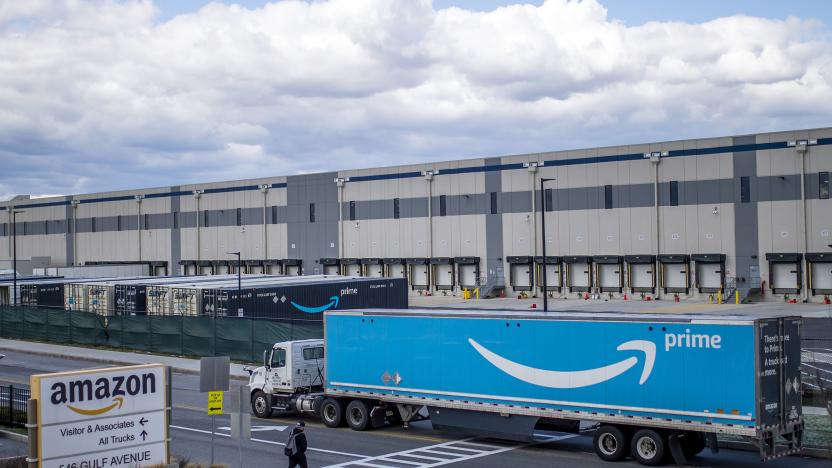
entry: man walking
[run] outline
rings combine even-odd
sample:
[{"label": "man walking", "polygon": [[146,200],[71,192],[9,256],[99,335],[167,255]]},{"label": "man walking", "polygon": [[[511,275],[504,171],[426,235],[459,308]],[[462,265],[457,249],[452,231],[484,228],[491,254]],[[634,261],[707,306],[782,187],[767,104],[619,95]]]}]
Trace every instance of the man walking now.
[{"label": "man walking", "polygon": [[308,468],[307,461],[305,455],[307,448],[307,440],[304,432],[305,424],[303,421],[299,421],[293,429],[289,439],[285,447],[284,452],[289,458],[289,468],[294,468],[298,466],[302,468]]}]

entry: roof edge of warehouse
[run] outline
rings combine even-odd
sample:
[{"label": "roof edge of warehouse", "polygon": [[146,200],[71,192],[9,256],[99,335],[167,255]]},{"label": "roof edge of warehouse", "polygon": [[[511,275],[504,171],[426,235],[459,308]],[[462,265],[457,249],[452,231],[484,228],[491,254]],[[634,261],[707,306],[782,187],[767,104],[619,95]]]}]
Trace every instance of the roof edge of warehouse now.
[{"label": "roof edge of warehouse", "polygon": [[[645,146],[676,143],[684,141],[709,139],[732,138],[747,136],[757,136],[780,133],[801,132],[808,132],[827,129],[832,127],[832,123],[827,127],[798,128],[770,131],[757,133],[753,132],[730,135],[704,136],[667,140],[636,143],[624,143],[593,147],[571,148],[557,150],[497,155],[485,155],[454,159],[445,159],[431,162],[345,169],[337,169],[333,171],[307,173],[303,174],[278,175],[262,177],[187,183],[180,184],[179,187],[192,187],[197,188],[213,184],[235,184],[240,183],[275,182],[275,180],[286,179],[293,176],[323,174],[327,172],[343,172],[415,167],[454,162],[471,161],[479,159],[502,158],[515,158],[519,157],[593,150],[602,150],[611,148],[633,146]],[[14,206],[14,201],[61,201],[69,198],[107,194],[138,194],[135,192],[161,193],[175,186],[156,186],[95,192],[80,193],[32,198],[32,195],[24,194],[18,194],[7,200],[0,200],[0,206]]]}]

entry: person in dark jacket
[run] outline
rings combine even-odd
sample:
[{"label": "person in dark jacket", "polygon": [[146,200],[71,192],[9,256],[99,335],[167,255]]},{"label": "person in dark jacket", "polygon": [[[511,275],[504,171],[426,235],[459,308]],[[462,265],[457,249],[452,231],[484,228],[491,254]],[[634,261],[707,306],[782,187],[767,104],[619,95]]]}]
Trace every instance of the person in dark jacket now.
[{"label": "person in dark jacket", "polygon": [[307,449],[307,440],[304,432],[305,428],[305,423],[301,420],[293,429],[289,439],[286,445],[286,453],[289,457],[289,468],[293,468],[299,466],[302,468],[308,468],[305,453]]}]

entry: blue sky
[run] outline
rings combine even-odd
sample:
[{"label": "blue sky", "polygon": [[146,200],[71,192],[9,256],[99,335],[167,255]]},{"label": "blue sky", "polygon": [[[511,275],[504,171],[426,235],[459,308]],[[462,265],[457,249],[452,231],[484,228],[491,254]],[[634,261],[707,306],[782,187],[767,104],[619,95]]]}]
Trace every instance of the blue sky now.
[{"label": "blue sky", "polygon": [[[315,4],[283,1],[263,10],[264,0],[240,0],[243,10],[221,2],[205,9],[206,0],[57,0],[0,2],[0,201],[16,194],[71,194],[440,161],[832,126],[832,48],[830,0],[757,1],[745,0],[599,0],[535,2],[531,8],[494,8],[511,3],[504,0],[434,0],[433,9],[416,0],[316,0]],[[463,9],[438,15],[435,11],[450,5]]]},{"label": "blue sky", "polygon": [[[639,25],[649,21],[665,21],[704,22],[715,18],[737,14],[742,14],[772,18],[784,18],[790,15],[806,18],[811,17],[821,21],[828,26],[832,23],[832,1],[828,0],[643,0],[602,0],[601,3],[607,8],[610,18],[621,20],[630,25]],[[433,0],[435,10],[453,6],[476,11],[490,11],[501,6],[519,3],[542,4],[542,0],[515,1],[507,0]],[[203,0],[172,0],[157,3],[162,12],[160,20],[164,21],[177,14],[191,12],[210,2]],[[267,0],[238,0],[225,3],[234,3],[251,8],[261,7]]]}]

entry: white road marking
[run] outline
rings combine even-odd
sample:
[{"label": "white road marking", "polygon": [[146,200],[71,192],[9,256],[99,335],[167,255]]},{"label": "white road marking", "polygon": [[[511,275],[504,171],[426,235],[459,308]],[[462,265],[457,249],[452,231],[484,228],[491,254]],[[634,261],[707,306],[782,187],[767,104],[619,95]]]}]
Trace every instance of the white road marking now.
[{"label": "white road marking", "polygon": [[[266,425],[267,426],[251,426],[250,430],[253,432],[280,431],[283,431],[290,426]],[[230,431],[230,427],[218,427],[217,430]]]},{"label": "white road marking", "polygon": [[[436,467],[479,458],[530,446],[577,437],[579,434],[563,434],[556,436],[547,435],[533,442],[503,447],[471,441],[475,438],[462,439],[418,448],[350,461],[328,466],[328,468],[352,468],[356,467],[393,468],[391,464],[408,465],[420,468]],[[455,451],[472,452],[467,454],[447,452],[440,450],[444,448]],[[437,456],[446,456],[441,459]]]},{"label": "white road marking", "polygon": [[[351,457],[360,458],[370,458],[366,455],[343,452],[310,447],[306,450],[317,452]],[[168,426],[171,428],[210,435],[211,431],[204,430],[174,425]],[[285,446],[285,443],[267,440],[251,438],[250,441],[261,443],[280,446]],[[216,432],[215,435],[230,438],[230,434],[220,432]]]}]

